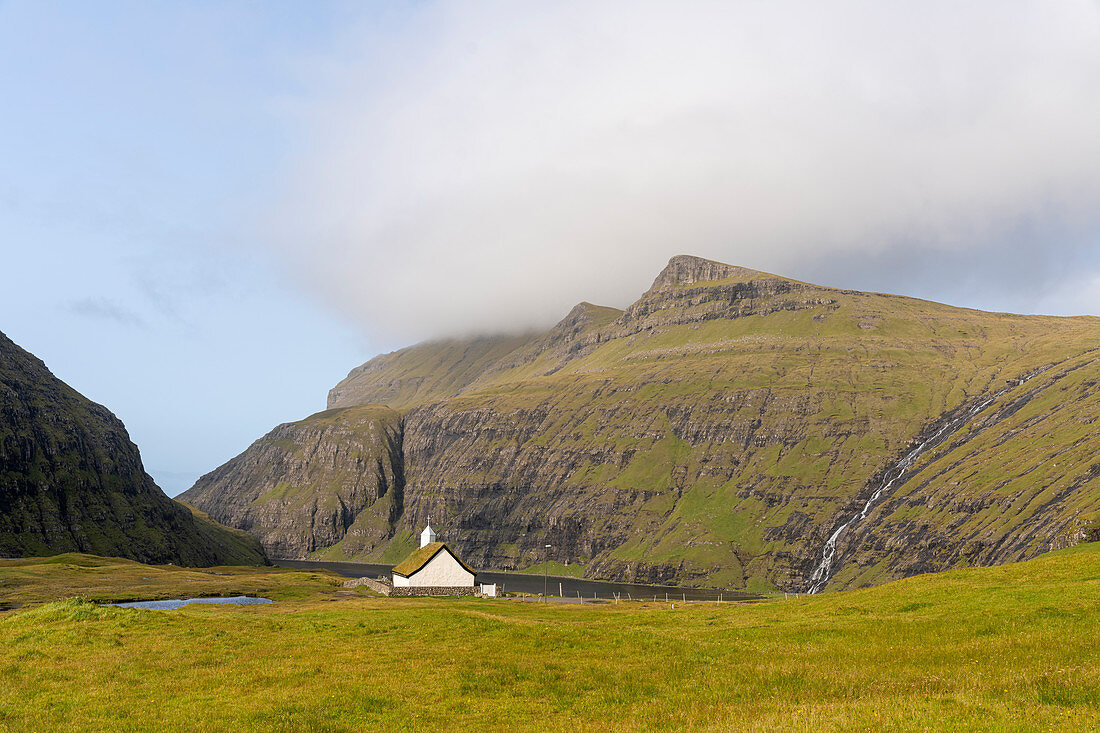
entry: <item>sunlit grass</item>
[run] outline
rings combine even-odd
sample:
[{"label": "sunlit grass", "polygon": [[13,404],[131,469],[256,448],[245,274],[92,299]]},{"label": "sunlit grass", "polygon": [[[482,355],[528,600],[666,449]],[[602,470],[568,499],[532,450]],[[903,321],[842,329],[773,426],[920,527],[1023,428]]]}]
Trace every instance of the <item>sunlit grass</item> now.
[{"label": "sunlit grass", "polygon": [[316,599],[325,595],[339,593],[334,577],[327,574],[268,567],[220,567],[193,569],[169,565],[153,566],[122,559],[69,553],[46,558],[0,559],[0,610],[62,598],[77,598],[97,602],[109,602],[190,597],[248,595],[287,599],[306,598]]},{"label": "sunlit grass", "polygon": [[[674,730],[696,728],[751,730],[1092,730],[1100,713],[1100,655],[1094,642],[1100,615],[1100,546],[1092,545],[1016,565],[918,577],[874,589],[753,604],[633,603],[584,607],[468,599],[377,599],[341,594],[334,577],[277,570],[233,570],[226,584],[261,589],[278,603],[251,607],[190,606],[171,612],[108,608],[77,600],[35,604],[80,588],[76,562],[0,566],[0,598],[10,602],[17,578],[24,608],[0,616],[0,729],[21,730],[368,730],[426,728]],[[191,593],[193,571],[106,562],[95,582],[117,595],[136,572],[161,571],[161,590]]]}]

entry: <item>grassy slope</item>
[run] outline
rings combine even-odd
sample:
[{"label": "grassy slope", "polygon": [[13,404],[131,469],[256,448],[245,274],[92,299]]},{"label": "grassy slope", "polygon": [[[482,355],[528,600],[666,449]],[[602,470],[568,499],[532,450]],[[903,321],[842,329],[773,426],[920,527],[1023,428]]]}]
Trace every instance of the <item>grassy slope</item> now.
[{"label": "grassy slope", "polygon": [[585,573],[585,568],[583,564],[573,563],[568,565],[551,561],[531,565],[521,570],[521,572],[531,574],[540,574],[545,573],[551,576],[560,577],[566,577],[583,578]]},{"label": "grassy slope", "polygon": [[91,401],[54,376],[41,361],[0,333],[0,557],[36,556],[77,551],[128,557],[149,562],[175,562],[203,567],[221,562],[264,565],[267,561],[258,543],[216,523],[199,521],[191,513],[165,495],[144,470],[137,447],[130,440],[123,423],[106,408]]},{"label": "grassy slope", "polygon": [[215,521],[206,513],[183,501],[177,501],[190,511],[193,516],[197,533],[202,540],[212,544],[217,543],[220,547],[220,556],[225,565],[267,565],[267,560],[262,547],[257,539],[249,533],[223,525]]},{"label": "grassy slope", "polygon": [[[878,582],[904,573],[925,572],[960,566],[990,564],[992,555],[1009,546],[1028,556],[1044,552],[1068,535],[1085,536],[1096,531],[1100,473],[1099,443],[1095,425],[1100,418],[1100,349],[1073,358],[1013,390],[983,413],[983,417],[918,463],[888,501],[871,515],[855,552],[855,560],[842,569],[837,579],[839,585]],[[925,537],[936,534],[955,536],[959,541],[941,543],[934,556],[915,567],[901,564],[892,572],[880,564],[883,557],[890,552],[911,553]]]},{"label": "grassy slope", "polygon": [[[456,542],[468,541],[484,567],[519,568],[541,561],[545,515],[576,521],[596,548],[553,559],[582,562],[593,577],[645,577],[646,566],[672,568],[678,580],[752,589],[801,588],[832,528],[858,508],[874,477],[904,454],[911,441],[943,413],[1040,367],[1067,360],[1084,362],[1100,340],[1100,319],[1042,317],[980,312],[904,297],[833,290],[746,270],[729,279],[664,286],[645,295],[627,312],[584,304],[542,336],[427,343],[377,358],[336,387],[341,400],[384,400],[408,416],[406,510],[389,545],[373,546],[366,540],[317,549],[315,558],[373,560],[403,557],[415,520],[429,515],[462,530]],[[832,587],[880,582],[910,571],[883,558],[907,552],[912,535],[923,529],[930,566],[1004,561],[1070,542],[1075,518],[1100,511],[1100,480],[1091,471],[1089,415],[1097,411],[1089,387],[1100,379],[1100,362],[1092,362],[1064,382],[1075,389],[1054,391],[961,450],[955,460],[896,487],[903,504],[888,506],[893,536],[868,537]],[[470,516],[486,502],[485,486],[501,499],[482,517]],[[1031,481],[1057,464],[1060,474],[1033,491]],[[1030,501],[1036,493],[1073,495],[1064,502]],[[763,283],[763,292],[737,295],[737,286]],[[320,478],[295,489],[306,494],[326,487]],[[1018,533],[1045,527],[1023,542]]]},{"label": "grassy slope", "polygon": [[480,375],[482,371],[533,338],[531,334],[519,336],[496,336],[435,341],[416,345],[378,357],[368,364],[353,370],[329,395],[328,408],[336,408],[375,403],[399,409],[428,400],[459,393]]},{"label": "grassy slope", "polygon": [[325,575],[276,570],[215,569],[226,576],[71,555],[44,561],[0,561],[0,601],[57,598],[75,592],[124,593],[138,577],[154,577],[156,590],[258,590],[280,601],[264,608],[193,606],[174,612],[103,608],[77,601],[51,602],[0,615],[0,729],[54,729],[64,722],[67,730],[214,729],[328,730],[435,728],[673,730],[696,728],[752,730],[1092,730],[1100,712],[1100,648],[1093,642],[1100,617],[1100,543],[1018,564],[921,576],[867,590],[754,604],[628,604],[580,607],[453,599],[386,599],[339,595]]},{"label": "grassy slope", "polygon": [[[644,334],[608,341],[587,355],[559,366],[535,362],[478,385],[444,403],[457,412],[493,411],[505,426],[525,410],[550,412],[534,436],[515,448],[551,465],[561,455],[634,452],[625,467],[599,457],[560,482],[571,496],[597,496],[610,488],[658,493],[633,520],[632,537],[600,559],[606,562],[685,562],[719,584],[763,588],[792,572],[786,557],[808,558],[874,475],[902,453],[908,442],[941,413],[1033,369],[1079,355],[1094,347],[1100,334],[1100,321],[987,313],[906,298],[821,289],[838,303],[834,310],[789,311],[660,327]],[[509,482],[513,464],[482,463],[482,473],[468,472],[460,479],[472,483]],[[691,438],[687,429],[694,418],[728,426],[716,435]],[[1100,506],[1100,483],[1084,488],[1081,505]],[[496,445],[461,445],[467,455],[492,455]],[[863,573],[860,583],[883,578],[888,568]],[[706,416],[707,409],[737,404],[715,420]],[[1068,435],[1052,434],[1045,446],[1056,451]],[[762,422],[746,445],[737,445],[755,420]],[[1032,458],[1045,461],[1048,448],[1035,446]],[[809,516],[810,526],[796,526],[800,515]],[[984,470],[995,473],[999,455]],[[669,415],[687,415],[682,421],[670,421]]]}]

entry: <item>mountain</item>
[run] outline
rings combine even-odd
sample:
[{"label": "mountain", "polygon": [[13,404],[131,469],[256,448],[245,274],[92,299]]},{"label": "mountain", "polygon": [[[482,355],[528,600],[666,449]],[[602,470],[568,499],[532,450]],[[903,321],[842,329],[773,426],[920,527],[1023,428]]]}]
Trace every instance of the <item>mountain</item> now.
[{"label": "mountain", "polygon": [[296,535],[296,545],[265,539],[269,552],[297,557],[370,560],[396,559],[413,544],[413,533],[428,520],[474,566],[517,570],[546,561],[582,566],[587,577],[801,591],[856,586],[943,568],[1021,560],[1094,534],[1100,502],[1100,445],[1094,421],[1100,417],[1100,320],[987,313],[904,297],[831,288],[688,256],[674,257],[647,292],[624,311],[582,303],[545,334],[429,342],[371,359],[329,392],[329,410],[272,432],[220,469],[201,478],[184,496],[216,519],[273,538]]},{"label": "mountain", "polygon": [[403,439],[401,414],[387,407],[365,406],[329,410],[295,423],[281,425],[236,458],[202,478],[180,498],[211,513],[219,521],[258,536],[270,557],[304,558],[324,549],[337,558],[364,556],[388,544],[403,513],[404,479],[402,449]]},{"label": "mountain", "polygon": [[255,539],[242,532],[219,525],[204,514],[167,498],[144,471],[138,449],[130,440],[123,424],[109,410],[87,399],[53,375],[42,362],[0,333],[0,557],[43,556],[75,551],[128,558],[143,562],[201,566],[224,564],[266,564],[264,552]]}]

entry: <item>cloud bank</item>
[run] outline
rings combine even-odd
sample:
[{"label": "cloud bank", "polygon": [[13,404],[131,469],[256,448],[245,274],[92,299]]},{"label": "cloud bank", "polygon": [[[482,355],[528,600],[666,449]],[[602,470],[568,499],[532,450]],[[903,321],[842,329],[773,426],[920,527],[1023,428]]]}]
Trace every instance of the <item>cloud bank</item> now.
[{"label": "cloud bank", "polygon": [[637,297],[671,254],[689,253],[833,284],[929,293],[962,302],[977,288],[993,307],[1057,308],[1059,303],[1100,303],[1100,296],[1059,296],[1059,288],[1097,286],[1100,256],[1100,5],[1094,2],[714,2],[679,0],[675,2],[434,3],[373,15],[348,28],[330,52],[299,67],[305,93],[287,103],[301,148],[270,220],[269,237],[303,283],[374,335],[401,340],[550,323],[582,299],[622,306]]}]

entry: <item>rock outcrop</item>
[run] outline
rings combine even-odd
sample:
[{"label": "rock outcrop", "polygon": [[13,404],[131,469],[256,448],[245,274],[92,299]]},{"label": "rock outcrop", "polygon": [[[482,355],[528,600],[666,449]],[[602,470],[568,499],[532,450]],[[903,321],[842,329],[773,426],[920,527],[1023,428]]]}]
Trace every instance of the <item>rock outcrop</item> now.
[{"label": "rock outcrop", "polygon": [[[925,455],[837,543],[837,571],[828,588],[862,585],[929,569],[1023,559],[1089,534],[1100,506],[1100,483],[1094,469],[1096,399],[1085,385],[1100,381],[1100,362],[1093,361],[1100,338],[1100,319],[1035,317],[978,312],[909,298],[834,289],[692,257],[674,257],[645,294],[623,311],[582,303],[546,334],[426,343],[376,358],[349,374],[330,394],[330,406],[384,401],[402,426],[392,462],[403,466],[401,510],[363,508],[372,528],[353,543],[331,532],[328,521],[314,534],[311,519],[286,517],[287,529],[305,533],[295,546],[268,542],[269,552],[335,559],[379,560],[408,549],[412,532],[428,520],[474,566],[518,570],[547,560],[582,565],[589,577],[642,581],[706,583],[738,588],[805,590],[831,533],[865,505],[890,467],[959,410],[1000,394],[947,440]],[[350,470],[325,458],[294,468],[299,448],[265,439],[229,465],[250,465],[269,488],[283,482],[303,494],[335,497],[331,479]],[[262,511],[242,475],[231,480],[222,467],[187,493],[200,507],[235,527],[254,527]],[[346,445],[367,430],[336,410]],[[1023,397],[1049,381],[1041,399]]]},{"label": "rock outcrop", "polygon": [[403,431],[401,415],[389,408],[370,406],[328,410],[298,422],[279,426],[235,459],[199,479],[196,485],[181,495],[181,499],[207,510],[216,520],[246,531],[259,539],[272,557],[301,558],[326,549],[337,557],[354,556],[389,543],[395,534],[394,526],[403,513],[404,473],[402,454]]},{"label": "rock outcrop", "polygon": [[267,561],[257,541],[243,532],[223,527],[167,497],[144,471],[137,447],[131,442],[122,423],[105,407],[91,402],[52,375],[43,363],[0,333],[0,557],[39,556],[75,552],[124,557],[143,562],[201,566],[224,564],[263,564]]}]

